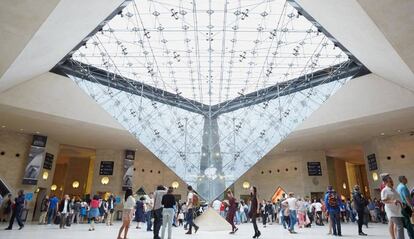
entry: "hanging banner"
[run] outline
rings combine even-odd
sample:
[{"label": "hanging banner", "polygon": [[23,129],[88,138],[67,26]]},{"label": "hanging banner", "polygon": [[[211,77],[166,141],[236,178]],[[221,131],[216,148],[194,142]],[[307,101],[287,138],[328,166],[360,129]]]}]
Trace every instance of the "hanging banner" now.
[{"label": "hanging banner", "polygon": [[28,159],[28,163],[26,167],[24,175],[22,184],[32,185],[36,185],[37,183],[37,179],[40,173],[45,155],[45,149],[47,138],[46,136],[36,135],[34,135],[33,138],[32,144],[29,152]]},{"label": "hanging banner", "polygon": [[122,183],[122,190],[124,191],[129,188],[132,188],[132,182],[134,170],[134,163],[135,155],[135,151],[129,150],[125,150],[124,167],[124,173]]}]

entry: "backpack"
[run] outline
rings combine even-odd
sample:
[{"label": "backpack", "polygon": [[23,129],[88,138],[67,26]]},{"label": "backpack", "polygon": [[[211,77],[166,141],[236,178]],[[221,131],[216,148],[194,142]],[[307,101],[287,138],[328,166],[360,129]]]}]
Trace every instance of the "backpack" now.
[{"label": "backpack", "polygon": [[336,194],[337,193],[331,192],[328,195],[328,205],[333,208],[339,207],[338,206],[338,198]]},{"label": "backpack", "polygon": [[198,207],[199,205],[199,198],[197,194],[195,193],[193,193],[192,201],[193,207]]}]

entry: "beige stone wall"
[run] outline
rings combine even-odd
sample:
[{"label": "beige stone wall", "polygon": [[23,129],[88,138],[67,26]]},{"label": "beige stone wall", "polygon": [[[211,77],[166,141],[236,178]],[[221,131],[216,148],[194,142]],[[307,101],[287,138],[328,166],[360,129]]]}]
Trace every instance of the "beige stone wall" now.
[{"label": "beige stone wall", "polygon": [[[373,197],[378,196],[378,191],[374,190],[379,188],[381,181],[380,177],[375,182],[372,175],[375,171],[379,175],[384,172],[392,174],[395,184],[398,185],[398,176],[405,175],[408,180],[408,185],[410,189],[414,186],[414,136],[410,136],[408,133],[403,135],[388,137],[383,137],[377,138],[369,142],[364,145],[364,159],[367,164],[367,156],[375,152],[378,166],[378,170],[370,171],[368,165],[366,166],[368,182],[370,186],[371,194]],[[402,155],[406,156],[403,159]]]},{"label": "beige stone wall", "polygon": [[[280,186],[287,192],[294,191],[296,195],[301,197],[310,196],[310,192],[324,192],[329,182],[325,153],[322,151],[307,151],[305,152],[300,152],[290,153],[283,155],[277,155],[266,157],[260,161],[240,178],[240,179],[235,182],[234,188],[236,197],[238,198],[242,195],[249,194],[248,190],[242,188],[243,182],[247,181],[258,188],[258,193],[260,198],[270,200],[278,186]],[[313,177],[308,176],[307,169],[307,162],[321,162],[323,176]]]},{"label": "beige stone wall", "polygon": [[[59,144],[52,139],[48,137],[46,148],[46,152],[50,153],[54,155],[54,162],[52,170],[48,170],[42,169],[39,175],[38,184],[36,185],[23,185],[22,180],[27,161],[29,151],[32,140],[32,135],[1,130],[0,133],[0,151],[4,151],[6,155],[0,155],[0,176],[11,189],[14,196],[18,190],[22,189],[26,192],[33,192],[34,194],[32,201],[28,203],[27,207],[30,211],[26,220],[30,221],[32,217],[35,202],[37,194],[34,191],[38,188],[46,188],[49,193],[51,186],[55,167],[55,163],[59,149]],[[48,171],[49,175],[47,180],[42,179],[42,175],[44,171]],[[16,154],[20,154],[20,156],[16,158]]]}]

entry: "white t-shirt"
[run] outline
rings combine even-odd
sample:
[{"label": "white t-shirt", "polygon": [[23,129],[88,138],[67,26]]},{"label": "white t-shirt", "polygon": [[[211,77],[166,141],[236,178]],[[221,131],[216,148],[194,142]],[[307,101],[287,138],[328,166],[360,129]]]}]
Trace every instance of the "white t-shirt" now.
[{"label": "white t-shirt", "polygon": [[133,209],[135,206],[136,202],[133,196],[130,196],[128,197],[126,202],[124,202],[124,209]]},{"label": "white t-shirt", "polygon": [[69,213],[67,211],[68,204],[68,200],[65,200],[64,202],[64,206],[62,211],[62,215],[63,214]]},{"label": "white t-shirt", "polygon": [[188,209],[192,209],[193,207],[193,201],[192,203],[193,197],[193,192],[189,192],[187,198],[187,207]]},{"label": "white t-shirt", "polygon": [[[389,219],[392,217],[403,217],[401,213],[401,208],[400,204],[390,203],[385,203],[385,206],[384,206],[386,214]],[[387,186],[381,191],[381,200],[400,200],[400,197],[397,191],[394,189]]]},{"label": "white t-shirt", "polygon": [[312,204],[312,207],[316,210],[314,211],[318,212],[322,211],[322,204],[320,202],[316,202]]},{"label": "white t-shirt", "polygon": [[212,206],[214,210],[219,211],[220,211],[221,203],[221,201],[217,200],[214,201]]},{"label": "white t-shirt", "polygon": [[289,204],[288,205],[289,210],[297,210],[297,199],[293,197],[289,198],[288,197],[285,201]]}]

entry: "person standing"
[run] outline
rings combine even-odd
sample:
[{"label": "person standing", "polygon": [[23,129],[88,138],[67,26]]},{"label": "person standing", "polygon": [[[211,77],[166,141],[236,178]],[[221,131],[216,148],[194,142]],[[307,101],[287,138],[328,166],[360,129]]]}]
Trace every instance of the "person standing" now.
[{"label": "person standing", "polygon": [[54,194],[50,200],[49,207],[47,215],[48,219],[47,224],[51,224],[51,221],[55,218],[58,206],[59,200]]},{"label": "person standing", "polygon": [[59,204],[58,210],[58,214],[60,217],[60,223],[59,228],[64,230],[67,218],[67,217],[70,211],[70,200],[69,195],[65,195],[64,197]]},{"label": "person standing", "polygon": [[137,223],[136,229],[141,229],[140,224],[141,222],[145,222],[145,204],[144,206],[145,197],[141,196],[136,202],[136,205],[135,210],[136,208],[135,215],[135,220]]},{"label": "person standing", "polygon": [[12,210],[12,194],[9,193],[5,199],[4,198],[0,208],[0,223],[8,221],[10,214]]},{"label": "person standing", "polygon": [[147,231],[152,231],[152,218],[154,203],[154,194],[152,192],[149,194],[149,198],[146,201],[146,215]]},{"label": "person standing", "polygon": [[402,204],[402,208],[403,222],[404,226],[407,230],[410,239],[414,239],[414,231],[413,226],[411,223],[411,217],[413,214],[413,209],[412,198],[409,191],[408,187],[406,186],[408,181],[406,177],[404,176],[399,176],[399,184],[397,187],[397,191],[400,196]]},{"label": "person standing", "polygon": [[194,210],[196,209],[195,206],[198,202],[198,197],[193,190],[192,186],[188,186],[187,189],[188,189],[187,202],[188,218],[189,230],[185,233],[188,234],[192,234],[192,228],[193,226],[195,230],[194,234],[195,233],[197,232],[199,228],[194,222]]},{"label": "person standing", "polygon": [[328,186],[328,188],[324,199],[327,210],[327,211],[329,215],[330,224],[332,225],[333,233],[334,236],[342,236],[341,228],[340,211],[342,204],[341,200],[339,196],[333,188],[332,186]]},{"label": "person standing", "polygon": [[107,214],[106,223],[107,226],[111,226],[113,225],[113,221],[115,205],[115,199],[112,193],[109,197],[107,203],[108,207],[107,211],[108,210]]},{"label": "person standing", "polygon": [[235,200],[233,193],[229,189],[227,192],[227,197],[229,202],[227,215],[226,218],[227,222],[229,222],[230,223],[232,227],[232,232],[231,230],[230,234],[234,234],[239,229],[235,226],[234,221],[235,214],[237,210],[236,198]]},{"label": "person standing", "polygon": [[164,186],[160,185],[159,185],[154,193],[154,203],[153,214],[154,218],[153,233],[153,239],[160,239],[159,233],[162,223],[162,209],[163,211],[162,204],[162,198],[167,192],[166,188]]},{"label": "person standing", "polygon": [[289,226],[289,231],[291,234],[295,234],[298,232],[295,232],[294,227],[297,221],[297,200],[294,196],[294,194],[295,193],[291,192],[288,194],[288,198],[282,203],[288,206],[289,210],[289,217],[290,221]]},{"label": "person standing", "polygon": [[5,230],[12,230],[15,218],[17,221],[19,226],[19,230],[21,230],[24,226],[24,225],[21,219],[21,215],[23,210],[25,206],[25,197],[24,192],[23,190],[19,190],[18,193],[18,197],[14,199],[14,204],[12,207],[12,215],[10,220],[9,225]]},{"label": "person standing", "polygon": [[393,188],[394,184],[392,179],[389,174],[383,177],[382,179],[385,185],[381,192],[381,199],[385,205],[385,210],[389,220],[389,231],[392,238],[393,238],[395,232],[396,239],[404,239],[404,233],[403,216],[401,212],[402,204],[400,200],[400,196],[397,191]]},{"label": "person standing", "polygon": [[358,217],[358,232],[360,236],[368,236],[362,230],[363,223],[364,219],[364,212],[367,205],[367,202],[365,198],[361,194],[359,185],[355,185],[354,188],[352,195],[353,197],[353,206],[357,213]]},{"label": "person standing", "polygon": [[161,238],[164,239],[165,237],[165,232],[167,228],[168,230],[168,239],[171,239],[172,229],[172,225],[174,217],[175,212],[174,207],[176,204],[175,198],[173,194],[173,188],[171,187],[170,186],[167,192],[162,198],[161,204],[163,205],[163,209],[162,214],[163,215],[162,228]]},{"label": "person standing", "polygon": [[49,200],[49,196],[47,194],[43,199],[41,203],[40,210],[41,213],[39,219],[39,224],[46,224],[46,218],[50,202]]},{"label": "person standing", "polygon": [[133,217],[134,207],[136,203],[134,198],[132,195],[132,189],[128,188],[125,192],[124,200],[124,204],[122,214],[122,226],[120,227],[117,239],[122,239],[121,235],[124,230],[124,237],[122,238],[126,239],[127,237],[128,231],[131,221]]}]

